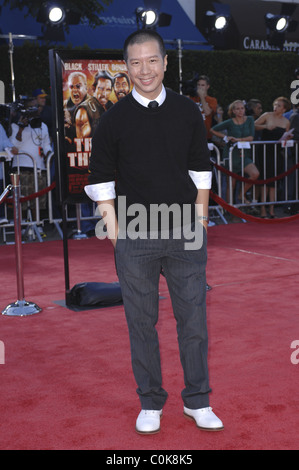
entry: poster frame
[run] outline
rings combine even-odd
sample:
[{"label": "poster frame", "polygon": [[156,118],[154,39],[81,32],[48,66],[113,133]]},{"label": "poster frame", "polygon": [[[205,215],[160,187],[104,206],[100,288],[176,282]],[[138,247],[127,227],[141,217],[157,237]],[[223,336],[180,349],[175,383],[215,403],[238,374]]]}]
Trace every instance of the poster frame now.
[{"label": "poster frame", "polygon": [[72,308],[70,297],[70,279],[69,260],[68,243],[67,208],[68,204],[73,204],[77,205],[82,202],[91,202],[85,194],[77,199],[73,197],[69,193],[68,178],[68,165],[65,141],[65,132],[64,128],[65,122],[64,112],[63,79],[63,63],[67,61],[71,61],[75,60],[80,61],[124,61],[122,53],[114,51],[102,50],[50,49],[48,54],[49,61],[51,92],[51,101],[53,117],[53,143],[54,149],[55,171],[56,203],[60,206],[62,218],[63,249],[64,261],[65,285],[65,302],[66,306]]},{"label": "poster frame", "polygon": [[122,53],[113,51],[103,50],[85,50],[67,49],[63,50],[57,49],[50,49],[49,54],[50,77],[51,87],[51,98],[53,117],[54,139],[55,170],[56,192],[56,199],[59,204],[67,203],[74,204],[84,202],[89,202],[87,196],[83,193],[77,197],[69,192],[68,181],[68,163],[65,139],[64,120],[64,109],[63,105],[64,101],[63,90],[63,64],[68,61],[123,61]]}]

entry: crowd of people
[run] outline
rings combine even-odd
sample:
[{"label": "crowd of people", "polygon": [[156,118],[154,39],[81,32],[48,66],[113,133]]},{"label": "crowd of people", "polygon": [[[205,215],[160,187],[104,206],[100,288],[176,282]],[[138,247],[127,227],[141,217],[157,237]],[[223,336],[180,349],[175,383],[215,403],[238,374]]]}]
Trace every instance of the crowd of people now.
[{"label": "crowd of people", "polygon": [[[262,101],[258,99],[251,99],[247,102],[237,99],[228,106],[226,119],[224,110],[216,98],[209,95],[210,81],[206,75],[200,75],[197,80],[195,93],[189,97],[197,103],[202,113],[207,133],[208,140],[219,148],[223,160],[227,164],[231,145],[239,142],[268,141],[279,141],[286,132],[293,130],[291,136],[295,141],[299,140],[299,106],[293,106],[288,98],[281,96],[274,100],[272,110],[263,113]],[[38,189],[46,188],[46,159],[53,150],[52,108],[47,103],[47,93],[42,89],[37,89],[23,102],[24,108],[23,113],[17,113],[8,133],[0,123],[0,151],[9,150],[13,156],[12,167],[13,171],[20,170],[20,181],[23,196],[27,196],[35,192],[33,167],[33,162],[29,155],[35,160],[38,173]],[[112,90],[119,101],[130,92],[131,83],[127,74],[119,73],[114,80],[105,72],[101,71],[95,76],[93,97],[88,94],[86,79],[83,73],[73,72],[68,79],[69,99],[64,103],[66,140],[71,143],[75,137],[92,136],[100,116],[114,104],[109,100]],[[257,149],[255,161],[252,156],[252,149],[248,148],[241,150],[235,145],[232,154],[232,172],[239,175],[243,172],[250,180],[242,186],[237,183],[237,179],[232,178],[232,186],[235,197],[234,202],[250,204],[250,189],[258,178],[268,179],[283,171],[282,157],[278,155],[277,167],[274,169],[274,145],[268,144],[265,158],[261,145]],[[259,202],[271,202],[268,214],[265,206],[260,205],[260,212],[254,212],[264,218],[274,218],[275,186],[273,182],[266,185],[266,190],[262,190],[257,185],[255,193]],[[288,176],[288,199],[293,200],[295,196],[295,182],[296,174]],[[86,220],[82,224],[82,231],[90,234],[94,233],[94,222]],[[82,216],[93,216],[93,210],[90,204],[82,204]],[[288,156],[288,167],[291,168],[295,163],[294,151],[290,150]],[[0,207],[0,225],[8,223],[4,213],[3,203]],[[46,210],[46,195],[40,198],[40,210]],[[0,164],[0,189],[3,189],[3,175],[2,164]],[[37,109],[34,118],[29,118],[32,109]],[[229,193],[229,186],[227,183],[226,199],[230,202]],[[299,79],[299,68],[295,72],[295,78]],[[30,204],[34,218],[34,204]]]},{"label": "crowd of people", "polygon": [[[299,106],[293,106],[290,100],[282,95],[273,100],[273,110],[263,113],[262,101],[258,99],[250,99],[247,103],[242,100],[235,100],[228,106],[227,119],[223,119],[224,114],[223,109],[218,103],[216,98],[209,96],[210,81],[207,76],[203,75],[198,78],[195,96],[190,96],[200,107],[206,127],[208,140],[217,146],[220,150],[223,160],[228,167],[230,149],[231,145],[241,142],[271,141],[276,142],[284,138],[298,140],[299,132]],[[242,186],[236,184],[238,179],[232,178],[233,195],[237,186],[237,192],[234,199],[235,203],[241,203],[250,204],[249,197],[249,190],[257,179],[267,180],[283,172],[283,159],[284,151],[278,150],[277,166],[275,162],[275,143],[266,145],[266,153],[264,159],[263,148],[258,146],[257,154],[254,162],[251,148],[245,148],[241,151],[240,146],[234,146],[232,153],[232,172],[240,176],[243,170],[249,181]],[[260,190],[258,186],[255,191],[261,203],[271,202],[268,214],[265,206],[261,204],[260,213],[255,209],[253,210],[263,218],[275,218],[274,206],[275,198],[275,185],[272,181],[266,184],[266,190]],[[288,197],[289,201],[295,199],[295,174],[289,176]],[[295,154],[291,149],[288,154],[288,167],[291,168],[295,163]],[[230,203],[229,186],[227,183],[226,199]],[[299,79],[299,69],[295,69],[295,78]]]},{"label": "crowd of people", "polygon": [[[46,188],[47,184],[46,162],[48,157],[54,151],[53,138],[53,125],[52,108],[47,103],[47,93],[42,89],[35,89],[30,96],[21,96],[12,106],[9,117],[0,126],[0,151],[9,152],[12,157],[12,161],[9,166],[10,171],[19,172],[22,197],[31,195],[36,192],[34,177],[34,163],[35,161],[38,177],[38,190]],[[130,80],[127,74],[122,72],[116,73],[113,77],[105,71],[99,71],[95,74],[92,86],[88,87],[86,76],[83,72],[76,71],[69,74],[67,85],[68,98],[63,102],[65,143],[67,152],[76,146],[76,139],[92,137],[99,120],[103,113],[112,107],[113,103],[110,99],[112,91],[118,102],[130,92],[131,86]],[[81,208],[81,231],[89,235],[94,235],[96,221],[91,219],[94,215],[94,206],[90,203],[82,203]],[[36,218],[34,200],[21,207],[24,211],[23,217],[26,221],[28,208],[30,208],[32,220]],[[3,204],[0,204],[0,226],[8,223],[5,213]],[[39,198],[39,207],[41,211],[46,209],[47,196],[45,195]],[[4,188],[3,165],[0,161],[0,193]],[[51,173],[52,178],[55,170],[52,162]],[[41,235],[45,235],[41,229]]]}]

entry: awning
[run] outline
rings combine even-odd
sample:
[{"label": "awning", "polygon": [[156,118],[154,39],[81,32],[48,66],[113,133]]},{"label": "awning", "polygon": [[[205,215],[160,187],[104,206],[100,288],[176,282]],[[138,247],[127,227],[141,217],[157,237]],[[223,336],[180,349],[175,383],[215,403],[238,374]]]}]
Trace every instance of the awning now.
[{"label": "awning", "polygon": [[[136,8],[144,5],[143,0],[114,0],[111,5],[106,8],[101,17],[104,24],[94,29],[87,25],[74,25],[69,26],[69,33],[65,33],[65,41],[56,44],[66,46],[71,44],[73,48],[86,45],[93,49],[122,49],[124,41],[128,35],[137,29],[137,25],[135,13]],[[177,0],[162,0],[161,11],[172,15],[172,20],[170,26],[164,27],[158,27],[157,30],[166,42],[168,48],[172,47],[171,41],[174,47],[178,39],[182,40],[183,49],[211,49],[206,40],[189,18]],[[1,14],[1,34],[6,35],[10,33],[14,35],[23,35],[41,37],[42,33],[41,28],[43,26],[30,16],[24,18],[25,10],[23,12],[16,9],[10,10],[9,7],[2,7]],[[21,44],[21,39],[14,39],[14,44],[17,45]]]}]

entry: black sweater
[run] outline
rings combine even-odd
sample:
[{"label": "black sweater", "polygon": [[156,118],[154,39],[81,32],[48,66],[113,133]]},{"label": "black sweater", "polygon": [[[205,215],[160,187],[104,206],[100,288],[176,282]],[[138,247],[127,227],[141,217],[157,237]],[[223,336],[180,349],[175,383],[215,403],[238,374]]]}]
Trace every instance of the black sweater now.
[{"label": "black sweater", "polygon": [[127,199],[127,204],[140,203],[147,207],[151,204],[171,203],[186,204],[194,203],[197,196],[197,189],[189,175],[187,170],[202,171],[211,171],[210,156],[207,144],[206,132],[201,113],[193,101],[168,89],[167,95],[163,104],[157,108],[146,108],[139,104],[130,94],[117,103],[102,116],[93,138],[89,170],[89,184],[93,184],[116,181],[116,196],[125,195]]}]

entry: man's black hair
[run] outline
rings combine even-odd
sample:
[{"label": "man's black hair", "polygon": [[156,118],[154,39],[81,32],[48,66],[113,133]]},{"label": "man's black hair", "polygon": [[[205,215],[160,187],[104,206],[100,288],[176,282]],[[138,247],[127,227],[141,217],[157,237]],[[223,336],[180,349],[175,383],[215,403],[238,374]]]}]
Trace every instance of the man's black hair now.
[{"label": "man's black hair", "polygon": [[125,78],[127,82],[129,87],[131,86],[129,77],[126,73],[121,72],[114,75],[113,80],[114,85],[117,78],[121,78],[123,77]]},{"label": "man's black hair", "polygon": [[134,32],[125,40],[123,51],[124,60],[127,62],[128,56],[127,50],[129,45],[137,44],[141,44],[149,41],[153,41],[154,40],[158,42],[160,51],[163,58],[166,56],[166,51],[163,39],[162,38],[156,31],[152,30],[138,30]]},{"label": "man's black hair", "polygon": [[105,71],[98,71],[94,78],[93,87],[96,88],[97,84],[100,79],[110,80],[111,84],[112,87],[114,82],[112,77],[109,73]]}]

